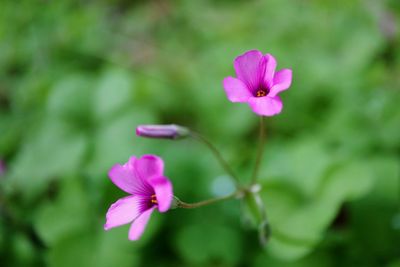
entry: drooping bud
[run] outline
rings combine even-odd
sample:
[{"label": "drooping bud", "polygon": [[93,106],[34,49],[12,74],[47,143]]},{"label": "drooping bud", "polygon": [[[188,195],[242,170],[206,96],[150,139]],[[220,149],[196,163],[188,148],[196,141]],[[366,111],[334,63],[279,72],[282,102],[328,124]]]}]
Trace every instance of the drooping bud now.
[{"label": "drooping bud", "polygon": [[251,187],[249,191],[245,196],[243,200],[244,208],[246,219],[250,220],[251,223],[258,228],[259,240],[261,245],[265,247],[267,244],[271,236],[271,230],[267,216],[265,206],[263,201],[259,193],[260,193],[261,189],[261,185],[256,184]]},{"label": "drooping bud", "polygon": [[171,124],[169,125],[139,125],[136,129],[136,134],[139,136],[151,138],[170,139],[179,139],[187,137],[189,135],[190,131],[188,128],[177,125]]}]

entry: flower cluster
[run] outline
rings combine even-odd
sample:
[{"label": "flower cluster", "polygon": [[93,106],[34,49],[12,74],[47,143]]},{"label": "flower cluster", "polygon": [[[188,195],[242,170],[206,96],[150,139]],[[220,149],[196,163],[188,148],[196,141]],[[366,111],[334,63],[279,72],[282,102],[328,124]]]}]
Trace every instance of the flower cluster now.
[{"label": "flower cluster", "polygon": [[[137,240],[141,237],[153,211],[166,212],[171,208],[173,200],[177,201],[175,207],[188,208],[195,208],[253,192],[250,188],[254,188],[255,179],[246,190],[239,186],[236,192],[227,196],[191,204],[181,201],[173,195],[172,183],[164,175],[164,164],[162,159],[154,155],[145,155],[139,158],[133,156],[123,165],[117,164],[112,167],[108,174],[114,184],[129,195],[118,200],[109,208],[106,217],[105,230],[126,224],[131,223],[128,236],[130,240]],[[275,72],[277,63],[274,57],[269,54],[263,55],[260,51],[254,50],[245,53],[235,59],[234,64],[237,78],[231,77],[224,78],[223,85],[228,98],[232,102],[247,102],[253,111],[260,116],[272,116],[278,114],[282,111],[283,104],[278,94],[290,87],[292,78],[292,70],[284,69]],[[167,139],[179,139],[191,136],[206,144],[212,151],[229,175],[236,179],[234,173],[213,145],[203,137],[182,126],[172,125],[141,125],[136,128],[136,134],[143,137]],[[257,174],[258,163],[253,173]]]}]

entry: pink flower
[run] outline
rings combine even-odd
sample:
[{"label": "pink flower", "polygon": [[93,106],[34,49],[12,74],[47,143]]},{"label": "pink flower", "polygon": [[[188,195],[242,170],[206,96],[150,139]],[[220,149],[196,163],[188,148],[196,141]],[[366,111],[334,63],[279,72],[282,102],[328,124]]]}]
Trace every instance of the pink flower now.
[{"label": "pink flower", "polygon": [[237,78],[231,77],[226,77],[222,83],[228,98],[232,102],[247,102],[253,111],[260,116],[272,116],[280,113],[283,106],[282,102],[278,94],[290,87],[292,79],[292,70],[288,69],[283,69],[279,71],[275,72],[277,63],[274,57],[269,54],[263,55],[259,50],[251,50],[237,57],[234,62],[234,67],[236,72]]},{"label": "pink flower", "polygon": [[138,240],[142,234],[152,213],[156,208],[161,212],[165,212],[170,208],[173,197],[172,185],[168,178],[163,176],[164,164],[161,158],[154,155],[145,155],[140,158],[133,156],[123,165],[117,164],[112,167],[108,174],[112,182],[121,189],[131,195],[120,199],[111,205],[106,215],[106,223],[103,229],[108,230],[115,227],[129,223],[132,223],[129,232],[129,240]]}]

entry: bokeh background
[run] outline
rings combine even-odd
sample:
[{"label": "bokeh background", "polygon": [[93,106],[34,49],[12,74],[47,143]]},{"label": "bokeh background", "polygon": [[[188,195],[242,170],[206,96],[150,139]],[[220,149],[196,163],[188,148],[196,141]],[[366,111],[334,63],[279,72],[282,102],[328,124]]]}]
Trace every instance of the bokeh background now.
[{"label": "bokeh background", "polygon": [[[399,44],[400,2],[396,0],[338,0],[194,1],[172,0],[137,1],[119,0],[88,1],[2,0],[0,6],[0,156],[4,166],[0,174],[0,266],[100,267],[169,266],[197,266],[214,267],[247,266],[294,267],[369,266],[400,267],[400,53]],[[162,156],[166,163],[166,175],[173,181],[175,194],[187,202],[199,201],[230,190],[228,179],[209,151],[193,140],[171,141],[142,139],[135,136],[135,126],[146,123],[175,123],[188,126],[207,136],[221,151],[244,182],[249,181],[257,146],[258,119],[245,104],[232,104],[227,100],[222,87],[222,78],[233,74],[233,58],[252,48],[271,53],[278,59],[278,68],[292,68],[294,74],[292,88],[282,94],[284,105],[283,113],[267,120],[267,140],[261,173],[262,195],[274,233],[265,249],[259,245],[257,231],[248,222],[239,201],[231,201],[195,210],[173,210],[165,214],[154,214],[144,235],[138,243],[127,240],[128,225],[105,232],[103,226],[109,205],[126,194],[114,186],[106,176],[112,164],[125,162],[131,156],[152,153]]]}]

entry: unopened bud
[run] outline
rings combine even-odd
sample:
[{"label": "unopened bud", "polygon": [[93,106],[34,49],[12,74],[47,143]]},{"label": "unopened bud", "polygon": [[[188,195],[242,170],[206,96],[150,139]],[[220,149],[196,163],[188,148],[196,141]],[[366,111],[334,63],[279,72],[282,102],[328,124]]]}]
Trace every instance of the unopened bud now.
[{"label": "unopened bud", "polygon": [[177,125],[171,124],[169,125],[139,125],[136,129],[136,134],[139,136],[151,138],[172,139],[179,139],[184,138],[188,136],[190,132],[188,128]]}]

